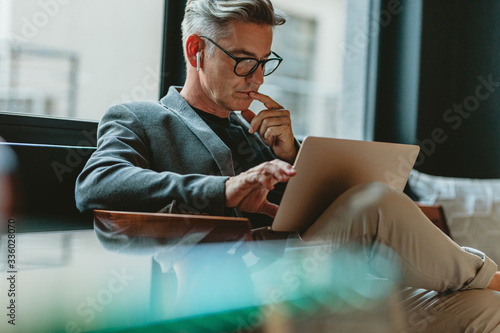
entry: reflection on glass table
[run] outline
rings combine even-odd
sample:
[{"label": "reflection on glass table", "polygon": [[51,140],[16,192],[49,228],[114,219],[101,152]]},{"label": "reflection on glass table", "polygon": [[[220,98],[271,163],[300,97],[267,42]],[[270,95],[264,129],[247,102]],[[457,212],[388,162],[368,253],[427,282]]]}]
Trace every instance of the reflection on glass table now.
[{"label": "reflection on glass table", "polygon": [[[236,241],[201,243],[187,241],[185,237],[167,240],[161,237],[119,234],[98,228],[94,230],[82,231],[19,234],[17,249],[19,255],[16,306],[17,319],[15,326],[0,322],[1,332],[234,332],[251,332],[356,331],[385,332],[399,331],[401,314],[397,303],[396,282],[372,276],[362,255],[354,248],[336,248],[319,244],[306,246],[295,238],[271,241]],[[5,305],[7,280],[2,279],[0,297]],[[7,274],[6,266],[2,255],[2,276]],[[393,275],[397,276],[397,268],[388,266]],[[2,240],[2,249],[5,243],[5,236]]]}]

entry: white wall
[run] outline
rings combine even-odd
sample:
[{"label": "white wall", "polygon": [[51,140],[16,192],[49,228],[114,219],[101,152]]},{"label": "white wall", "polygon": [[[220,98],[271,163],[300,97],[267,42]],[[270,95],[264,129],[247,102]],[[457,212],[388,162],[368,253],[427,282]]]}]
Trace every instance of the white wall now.
[{"label": "white wall", "polygon": [[158,81],[162,43],[163,21],[163,0],[129,0],[125,2],[120,0],[25,0],[13,2],[12,31],[17,41],[21,41],[21,45],[35,45],[49,49],[70,51],[78,54],[80,62],[77,118],[100,119],[105,110],[113,103],[133,99],[158,99]]},{"label": "white wall", "polygon": [[12,4],[11,5],[11,0],[0,0],[0,90],[5,88],[8,84],[10,79],[9,68],[10,70],[10,55],[8,45],[8,38],[10,33]]}]

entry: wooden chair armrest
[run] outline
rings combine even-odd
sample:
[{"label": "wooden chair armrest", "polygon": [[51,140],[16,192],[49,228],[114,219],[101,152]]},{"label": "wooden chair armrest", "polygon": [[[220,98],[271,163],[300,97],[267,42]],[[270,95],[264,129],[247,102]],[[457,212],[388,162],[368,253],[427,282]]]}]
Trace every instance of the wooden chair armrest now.
[{"label": "wooden chair armrest", "polygon": [[418,202],[416,202],[417,205],[428,218],[432,222],[442,231],[451,238],[451,235],[442,206],[434,204],[434,205],[423,204]]},{"label": "wooden chair armrest", "polygon": [[[180,214],[158,213],[132,212],[105,210],[94,210],[94,223],[97,228],[118,235],[124,235],[132,237],[147,237],[166,240],[171,239],[179,239],[193,233],[207,233],[201,242],[204,243],[215,242],[236,241],[244,238],[248,240],[284,239],[288,238],[288,233],[277,233],[264,228],[252,231],[251,224],[247,218],[242,218],[215,216]],[[438,205],[428,205],[417,202],[417,205],[429,219],[442,231],[451,238],[451,235],[442,206]]]},{"label": "wooden chair armrest", "polygon": [[100,210],[94,210],[94,223],[96,227],[107,232],[111,232],[115,235],[124,235],[132,237],[148,237],[162,240],[175,239],[179,239],[193,233],[206,233],[206,236],[202,239],[201,243],[215,242],[236,241],[245,237],[251,231],[251,225],[248,219],[227,217],[198,215],[158,213],[130,212],[121,211]]}]

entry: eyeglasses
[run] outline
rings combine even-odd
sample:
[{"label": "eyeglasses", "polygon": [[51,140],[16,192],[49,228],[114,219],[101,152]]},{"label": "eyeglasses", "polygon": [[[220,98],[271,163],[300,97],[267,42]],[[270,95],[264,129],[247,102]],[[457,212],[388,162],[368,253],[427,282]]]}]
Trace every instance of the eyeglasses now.
[{"label": "eyeglasses", "polygon": [[271,58],[263,60],[258,60],[254,58],[244,57],[236,57],[224,49],[211,39],[205,36],[199,36],[208,40],[225,53],[229,56],[236,61],[234,69],[234,73],[238,76],[247,76],[253,73],[257,69],[259,65],[262,65],[263,71],[263,76],[267,76],[273,73],[279,66],[283,59],[279,55],[272,51],[270,52],[277,58]]}]

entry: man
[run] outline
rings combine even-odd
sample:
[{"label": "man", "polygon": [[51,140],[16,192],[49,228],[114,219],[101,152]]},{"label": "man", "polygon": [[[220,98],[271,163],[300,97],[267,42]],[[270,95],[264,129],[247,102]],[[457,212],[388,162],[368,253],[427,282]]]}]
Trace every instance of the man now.
[{"label": "man", "polygon": [[[274,217],[278,207],[272,195],[279,195],[278,188],[296,174],[292,166],[299,149],[291,128],[290,113],[270,97],[257,92],[265,76],[271,74],[281,62],[281,58],[271,50],[273,27],[285,23],[284,17],[274,9],[269,0],[191,0],[187,2],[183,26],[183,41],[187,70],[186,82],[182,88],[172,87],[160,103],[142,102],[127,103],[110,107],[99,125],[97,149],[78,178],[75,197],[80,210],[106,209],[155,212],[174,208],[179,211],[215,215],[249,215],[254,226],[265,224],[263,216]],[[379,183],[354,187],[338,198],[302,236],[305,241],[314,240],[338,245],[354,241],[362,245],[368,260],[375,257],[382,247],[376,244],[387,245],[397,254],[389,257],[402,266],[402,282],[411,288],[401,291],[407,306],[432,319],[426,323],[427,330],[439,332],[454,330],[487,331],[500,328],[500,294],[490,289],[500,290],[500,278],[496,264],[479,251],[459,247],[435,228],[407,196]],[[261,101],[266,109],[256,115],[248,109],[253,100]],[[452,299],[438,292],[461,290]],[[241,110],[241,119],[233,110]],[[382,269],[373,262],[374,270]]]}]

